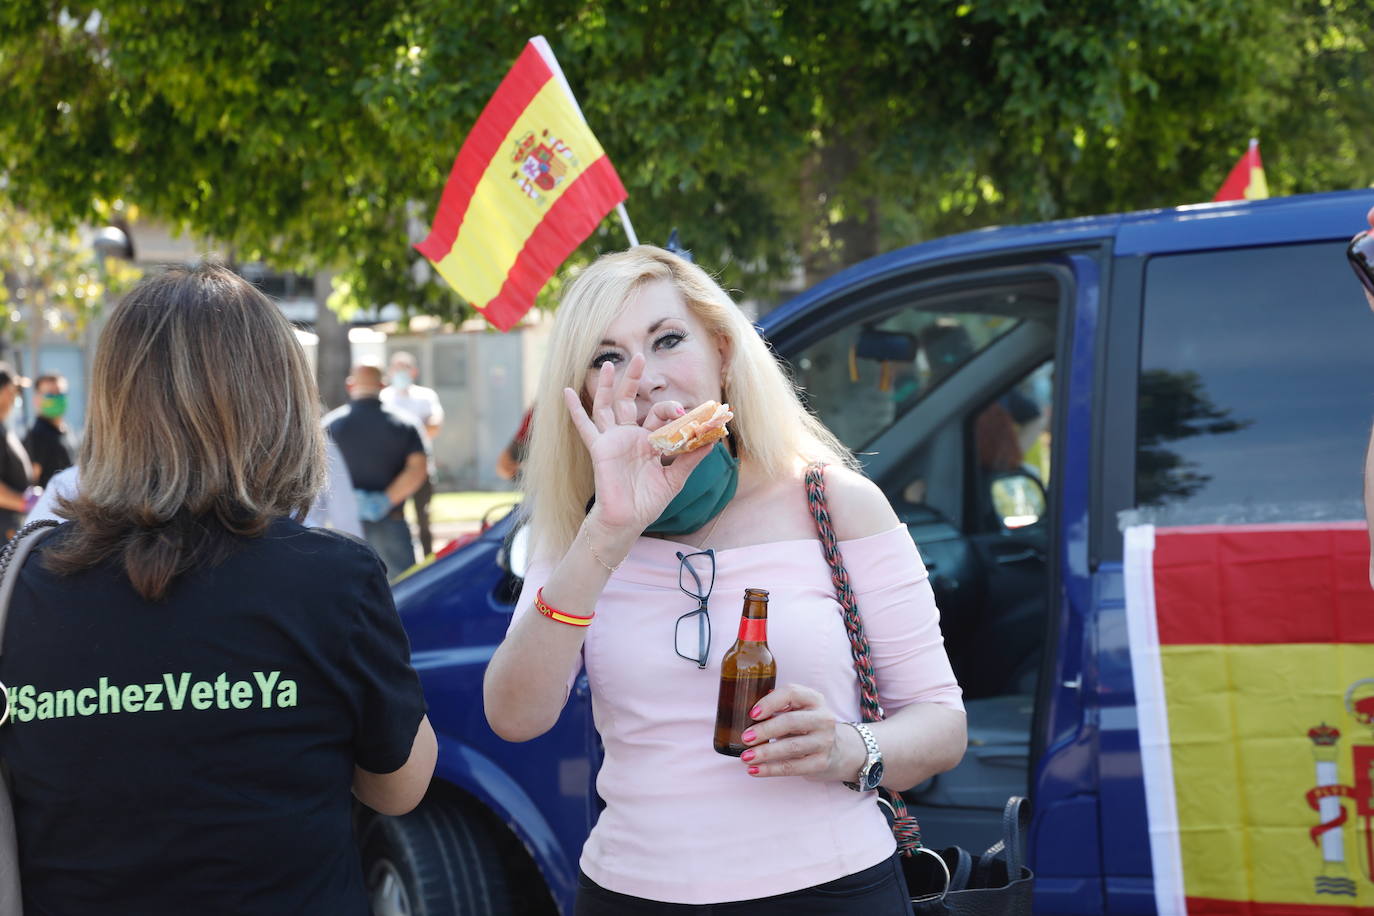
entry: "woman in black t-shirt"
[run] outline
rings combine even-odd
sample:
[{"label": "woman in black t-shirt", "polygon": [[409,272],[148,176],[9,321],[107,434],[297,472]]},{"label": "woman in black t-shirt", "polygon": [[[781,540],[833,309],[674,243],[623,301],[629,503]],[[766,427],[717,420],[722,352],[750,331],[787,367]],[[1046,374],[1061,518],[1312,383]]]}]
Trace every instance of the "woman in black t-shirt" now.
[{"label": "woman in black t-shirt", "polygon": [[367,914],[361,869],[350,826],[352,795],[384,814],[402,814],[419,803],[433,771],[437,746],[382,566],[365,543],[300,524],[323,479],[324,463],[317,394],[305,357],[273,302],[229,270],[208,266],[165,273],[142,283],[111,312],[95,358],[79,495],[58,505],[68,523],[40,544],[22,571],[11,604],[0,674],[8,690],[12,724],[0,729],[0,754],[11,772],[25,907],[30,912],[73,914]]}]

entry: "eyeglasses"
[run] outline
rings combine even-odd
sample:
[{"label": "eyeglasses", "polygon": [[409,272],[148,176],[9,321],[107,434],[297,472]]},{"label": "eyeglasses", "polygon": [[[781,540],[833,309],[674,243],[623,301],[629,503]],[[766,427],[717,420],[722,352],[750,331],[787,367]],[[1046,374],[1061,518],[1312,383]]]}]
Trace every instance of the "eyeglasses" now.
[{"label": "eyeglasses", "polygon": [[1370,294],[1374,296],[1374,231],[1367,231],[1355,237],[1350,244],[1347,250],[1347,256],[1360,280]]},{"label": "eyeglasses", "polygon": [[[680,616],[677,620],[675,630],[675,650],[680,657],[696,663],[699,668],[705,669],[709,656],[711,636],[708,600],[714,584],[715,569],[714,550],[708,549],[704,551],[687,554],[676,552],[679,562],[679,589],[697,601],[697,609]],[[691,649],[693,622],[696,630],[696,652],[684,652],[684,648]]]}]

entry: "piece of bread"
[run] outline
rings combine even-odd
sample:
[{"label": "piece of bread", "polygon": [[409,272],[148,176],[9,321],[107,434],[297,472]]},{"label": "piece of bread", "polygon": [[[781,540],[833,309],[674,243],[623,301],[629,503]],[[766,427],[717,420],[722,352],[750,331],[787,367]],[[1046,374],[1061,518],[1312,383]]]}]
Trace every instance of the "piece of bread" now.
[{"label": "piece of bread", "polygon": [[707,400],[682,416],[650,434],[649,441],[662,455],[678,455],[715,443],[728,435],[726,424],[734,417],[728,404],[721,404],[713,400]]}]

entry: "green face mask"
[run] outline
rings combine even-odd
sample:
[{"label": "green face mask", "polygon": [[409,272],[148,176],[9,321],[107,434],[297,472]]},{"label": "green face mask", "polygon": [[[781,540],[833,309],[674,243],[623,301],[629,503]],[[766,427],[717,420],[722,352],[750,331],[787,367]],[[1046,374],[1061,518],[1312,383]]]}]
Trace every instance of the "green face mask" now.
[{"label": "green face mask", "polygon": [[62,393],[51,393],[42,395],[38,409],[39,414],[44,417],[52,419],[59,419],[65,414],[67,407],[67,395]]},{"label": "green face mask", "polygon": [[646,528],[646,532],[673,536],[691,533],[703,527],[723,509],[735,493],[738,482],[738,462],[730,453],[723,442],[718,442],[707,457],[694,469],[682,489],[669,504],[657,520]]}]

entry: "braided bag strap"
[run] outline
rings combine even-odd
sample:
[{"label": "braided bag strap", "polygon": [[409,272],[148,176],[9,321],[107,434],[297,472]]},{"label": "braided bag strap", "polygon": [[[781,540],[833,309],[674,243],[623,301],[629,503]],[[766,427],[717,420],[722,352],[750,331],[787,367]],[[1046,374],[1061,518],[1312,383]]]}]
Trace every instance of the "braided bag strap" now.
[{"label": "braided bag strap", "polygon": [[[817,463],[808,467],[805,478],[809,506],[816,524],[824,555],[830,567],[837,598],[842,608],[843,618],[860,687],[861,712],[864,723],[881,721],[885,715],[880,703],[869,647],[853,591],[827,507],[824,479],[824,465]],[[916,818],[909,813],[900,794],[879,788],[881,802],[890,808],[892,828],[900,853],[909,857],[921,846],[920,831]]]}]

